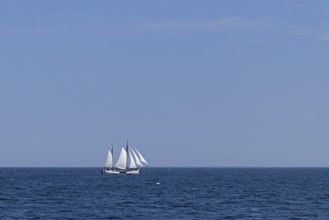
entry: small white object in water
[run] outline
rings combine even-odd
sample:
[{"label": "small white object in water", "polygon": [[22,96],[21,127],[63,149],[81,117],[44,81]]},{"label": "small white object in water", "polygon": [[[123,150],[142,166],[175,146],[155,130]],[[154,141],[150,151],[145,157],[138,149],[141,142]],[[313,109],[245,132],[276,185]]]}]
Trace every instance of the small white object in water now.
[{"label": "small white object in water", "polygon": [[160,182],[157,182],[156,185],[160,185]]}]

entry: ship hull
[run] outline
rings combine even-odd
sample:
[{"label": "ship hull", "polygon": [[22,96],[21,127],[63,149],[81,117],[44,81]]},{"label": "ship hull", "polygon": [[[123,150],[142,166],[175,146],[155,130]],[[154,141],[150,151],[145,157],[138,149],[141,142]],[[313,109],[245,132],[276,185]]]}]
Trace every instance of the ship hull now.
[{"label": "ship hull", "polygon": [[139,174],[139,169],[135,170],[121,170],[107,169],[103,169],[103,173],[106,174]]}]

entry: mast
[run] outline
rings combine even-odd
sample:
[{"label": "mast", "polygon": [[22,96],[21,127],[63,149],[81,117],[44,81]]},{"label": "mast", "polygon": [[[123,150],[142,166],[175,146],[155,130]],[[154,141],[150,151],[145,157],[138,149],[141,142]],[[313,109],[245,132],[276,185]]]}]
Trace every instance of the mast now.
[{"label": "mast", "polygon": [[113,142],[111,144],[112,146],[111,151],[113,157]]},{"label": "mast", "polygon": [[128,153],[129,155],[128,146],[128,140],[127,138],[126,152],[126,158],[127,156],[126,164],[126,170],[128,170],[128,157],[129,159],[128,155],[129,157]]}]

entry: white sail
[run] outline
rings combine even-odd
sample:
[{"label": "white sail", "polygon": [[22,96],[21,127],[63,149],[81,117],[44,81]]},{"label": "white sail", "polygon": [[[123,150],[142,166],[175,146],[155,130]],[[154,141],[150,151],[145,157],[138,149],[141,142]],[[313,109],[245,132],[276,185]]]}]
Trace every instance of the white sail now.
[{"label": "white sail", "polygon": [[138,156],[136,154],[132,148],[130,148],[131,151],[135,160],[137,167],[143,167],[143,165],[140,160]]},{"label": "white sail", "polygon": [[129,154],[128,161],[128,168],[133,169],[137,168],[135,161],[130,151],[128,149],[128,156]]},{"label": "white sail", "polygon": [[113,143],[112,146],[112,150],[108,151],[104,169],[102,171],[103,173],[108,174],[139,174],[140,168],[148,166],[148,163],[138,150],[135,148],[130,148],[127,140],[127,144],[126,147],[122,147],[117,163],[116,163],[114,167],[113,161],[114,163],[113,147]]},{"label": "white sail", "polygon": [[119,158],[116,164],[116,167],[120,169],[124,169],[124,170],[126,169],[127,161],[127,153],[125,148],[123,147],[122,147]]},{"label": "white sail", "polygon": [[148,163],[136,148],[135,149],[141,162],[145,164],[145,166],[148,166]]},{"label": "white sail", "polygon": [[112,151],[109,150],[108,153],[105,165],[105,167],[112,168],[113,158]]}]

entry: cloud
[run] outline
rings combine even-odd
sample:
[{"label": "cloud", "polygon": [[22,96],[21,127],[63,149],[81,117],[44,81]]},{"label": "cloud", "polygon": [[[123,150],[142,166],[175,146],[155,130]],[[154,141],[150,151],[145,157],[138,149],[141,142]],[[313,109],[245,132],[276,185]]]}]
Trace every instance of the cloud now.
[{"label": "cloud", "polygon": [[273,19],[265,19],[251,20],[245,19],[238,17],[230,17],[228,18],[223,18],[205,21],[182,22],[178,21],[160,22],[146,22],[142,24],[142,27],[152,31],[167,32],[178,32],[176,31],[185,32],[210,31],[258,31],[292,36],[308,38],[310,39],[324,41],[329,41],[329,31],[326,30],[328,25],[323,25],[323,22],[316,25],[311,26],[307,25],[297,25],[284,23],[276,21]]},{"label": "cloud", "polygon": [[264,27],[268,21],[264,20],[248,20],[242,19],[238,17],[231,17],[229,18],[225,18],[213,20],[204,21],[186,22],[174,22],[176,21],[168,22],[147,22],[142,24],[142,26],[151,30],[158,30],[187,31],[191,31],[206,30],[211,31],[211,30],[215,31],[224,30],[242,30]]},{"label": "cloud", "polygon": [[282,28],[275,30],[278,33],[286,35],[290,35],[302,37],[315,40],[321,41],[325,41],[329,42],[329,32],[328,32],[326,27],[318,26],[312,26],[314,27],[306,26],[283,26]]},{"label": "cloud", "polygon": [[315,37],[317,40],[325,41],[329,42],[329,32],[324,33],[320,34]]},{"label": "cloud", "polygon": [[[88,16],[80,13],[76,13],[66,10],[54,11],[49,14],[46,20],[29,26],[16,26],[0,25],[0,36],[38,36],[70,34],[79,34],[100,35],[104,36],[111,35],[124,35],[145,34],[145,32],[174,33],[214,32],[248,32],[252,31],[260,33],[272,34],[284,36],[291,36],[310,39],[320,41],[329,42],[329,32],[328,28],[329,22],[319,21],[312,25],[287,23],[286,21],[282,21],[278,18],[273,18],[248,19],[240,17],[226,17],[214,19],[187,21],[144,21],[133,19],[114,19],[104,16]],[[55,21],[59,21],[57,24]]]}]

